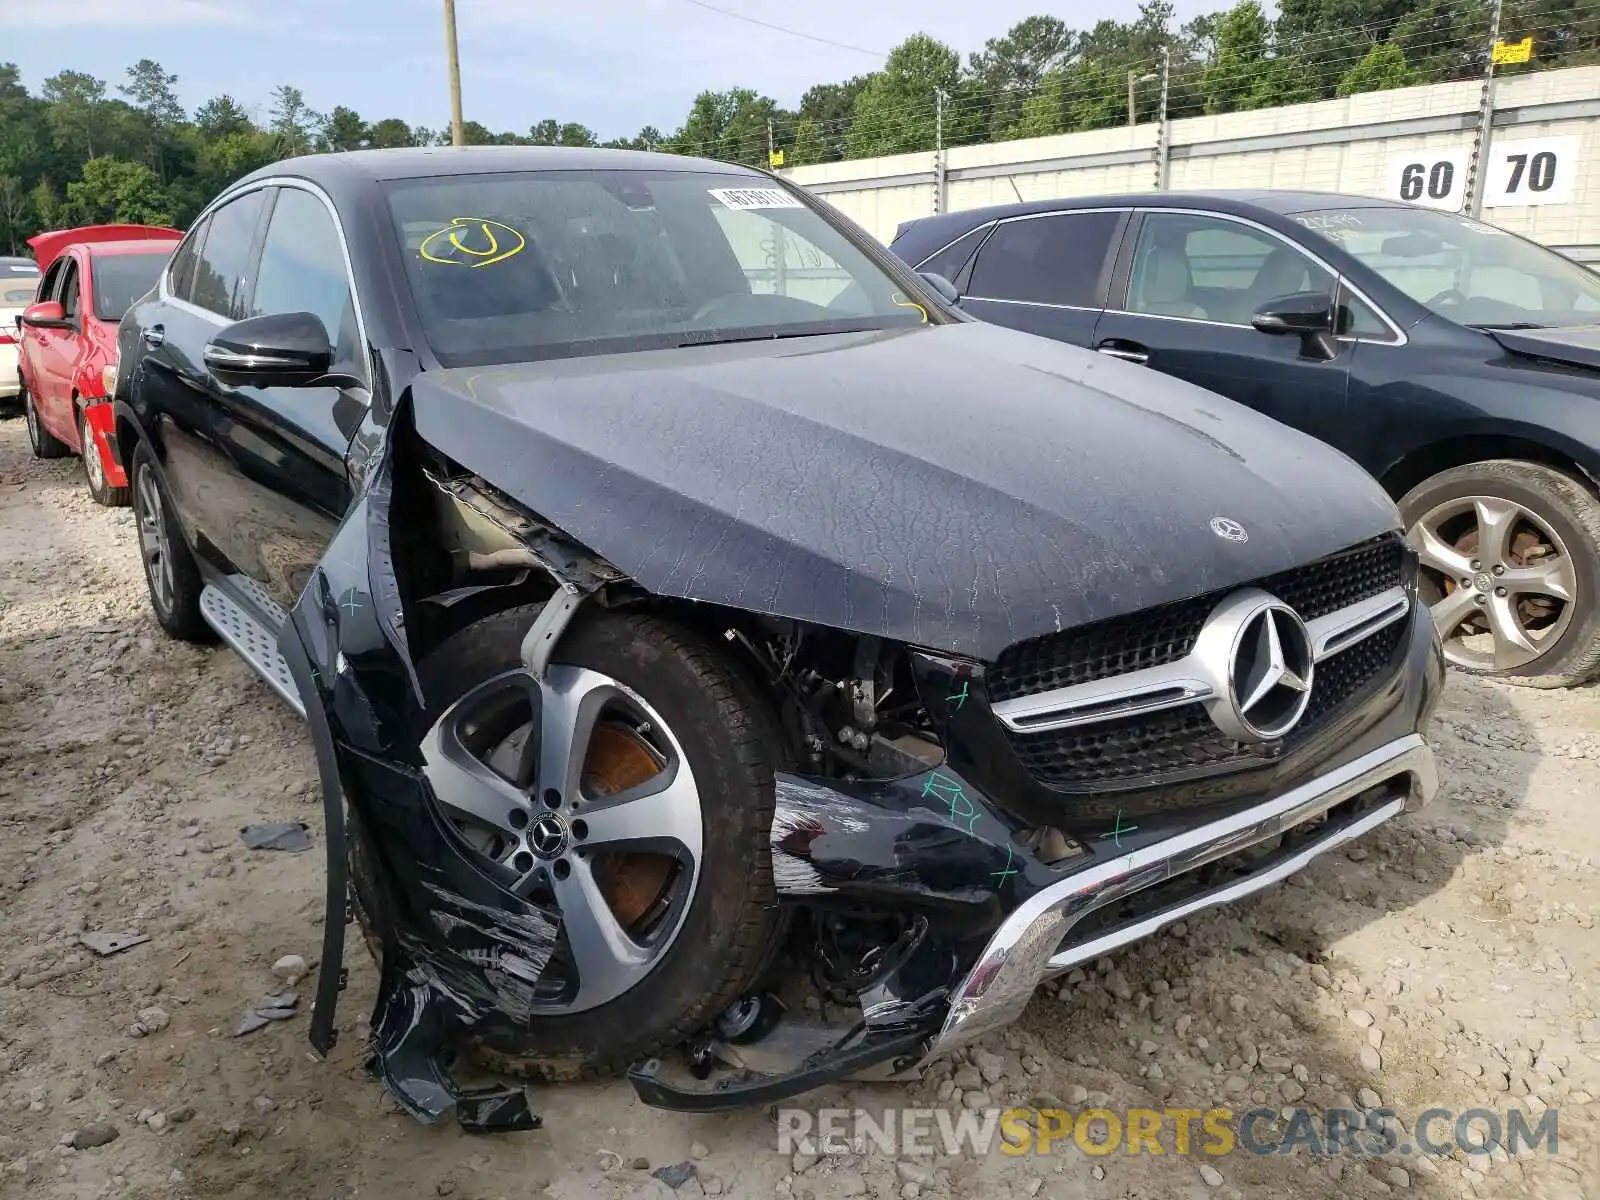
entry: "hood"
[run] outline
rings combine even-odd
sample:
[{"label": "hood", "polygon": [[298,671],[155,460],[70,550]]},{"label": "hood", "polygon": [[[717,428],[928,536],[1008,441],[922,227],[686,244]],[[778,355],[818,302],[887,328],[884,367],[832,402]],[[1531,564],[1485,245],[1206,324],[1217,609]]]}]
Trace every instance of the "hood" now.
[{"label": "hood", "polygon": [[75,244],[94,244],[118,241],[158,240],[177,241],[183,237],[182,231],[171,228],[132,224],[107,224],[44,232],[28,239],[27,243],[33,251],[40,271],[44,270],[68,247]]},{"label": "hood", "polygon": [[[412,387],[416,430],[425,440],[612,562],[650,591],[873,634],[933,649],[991,659],[1014,641],[1229,586],[1306,562],[1399,526],[1394,506],[1373,480],[1342,453],[1212,393],[1109,357],[992,325],[967,322],[906,330],[565,359],[529,365],[424,373]],[[1247,541],[1225,541],[1209,527],[1216,516],[1242,523]]]},{"label": "hood", "polygon": [[1504,348],[1519,355],[1600,370],[1600,325],[1569,327],[1486,331]]}]

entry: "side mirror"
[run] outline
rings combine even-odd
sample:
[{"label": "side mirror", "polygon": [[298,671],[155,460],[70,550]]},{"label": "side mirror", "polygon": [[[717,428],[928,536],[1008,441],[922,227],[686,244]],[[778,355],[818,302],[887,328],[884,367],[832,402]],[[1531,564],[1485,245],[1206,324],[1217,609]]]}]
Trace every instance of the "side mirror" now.
[{"label": "side mirror", "polygon": [[948,304],[954,305],[960,300],[960,293],[953,283],[942,275],[931,272],[919,272],[920,278],[934,289]]},{"label": "side mirror", "polygon": [[204,347],[204,363],[219,382],[230,387],[300,387],[327,381],[334,351],[327,331],[320,319],[311,313],[302,312],[249,318],[225,327]]},{"label": "side mirror", "polygon": [[55,301],[46,301],[33,304],[25,309],[19,318],[21,324],[28,327],[44,329],[55,329],[70,328],[72,323],[67,319],[62,305]]},{"label": "side mirror", "polygon": [[1334,327],[1333,303],[1330,295],[1322,292],[1306,292],[1282,297],[1267,301],[1257,308],[1252,318],[1252,326],[1260,332],[1277,335],[1292,334],[1301,336],[1333,333]]}]

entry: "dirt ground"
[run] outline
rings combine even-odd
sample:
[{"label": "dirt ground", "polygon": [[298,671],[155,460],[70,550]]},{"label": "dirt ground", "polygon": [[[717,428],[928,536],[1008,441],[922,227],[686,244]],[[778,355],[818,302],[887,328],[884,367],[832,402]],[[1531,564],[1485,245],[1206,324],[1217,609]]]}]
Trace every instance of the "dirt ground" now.
[{"label": "dirt ground", "polygon": [[[415,1124],[363,1072],[363,1038],[375,979],[355,937],[339,1015],[342,1043],[324,1063],[305,1042],[313,975],[299,984],[300,1013],[239,1039],[230,1035],[240,1009],[281,988],[271,968],[285,954],[314,959],[320,945],[323,865],[310,743],[294,717],[229,652],[170,643],[150,619],[130,514],[92,504],[75,461],[31,461],[21,420],[0,422],[0,1196],[22,1197],[461,1198],[476,1200],[655,1198],[703,1196],[1044,1198],[1427,1194],[1600,1200],[1600,935],[1600,819],[1600,690],[1538,694],[1453,677],[1434,735],[1446,783],[1440,800],[1266,895],[1188,923],[1040,992],[1018,1028],[910,1086],[834,1085],[801,1105],[1212,1107],[1292,1104],[1395,1109],[1404,1143],[1423,1109],[1559,1110],[1559,1152],[1390,1156],[1085,1154],[1070,1144],[1047,1156],[780,1155],[772,1116],[763,1111],[699,1118],[645,1109],[624,1082],[534,1089],[543,1130],[489,1139]],[[305,854],[246,850],[239,829],[265,821],[306,821],[317,844]],[[82,946],[80,934],[96,932],[147,934],[150,941],[105,958]],[[663,1182],[652,1170],[691,1162]]]}]

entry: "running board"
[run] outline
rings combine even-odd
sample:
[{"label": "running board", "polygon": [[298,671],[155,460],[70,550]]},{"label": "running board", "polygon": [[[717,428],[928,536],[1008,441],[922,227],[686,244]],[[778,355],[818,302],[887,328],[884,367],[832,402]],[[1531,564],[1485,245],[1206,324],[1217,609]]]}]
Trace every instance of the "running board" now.
[{"label": "running board", "polygon": [[215,585],[207,584],[203,588],[199,604],[201,615],[227,645],[257,672],[273,691],[303,719],[306,715],[305,708],[286,662],[279,650],[276,633],[247,611],[239,602]]}]

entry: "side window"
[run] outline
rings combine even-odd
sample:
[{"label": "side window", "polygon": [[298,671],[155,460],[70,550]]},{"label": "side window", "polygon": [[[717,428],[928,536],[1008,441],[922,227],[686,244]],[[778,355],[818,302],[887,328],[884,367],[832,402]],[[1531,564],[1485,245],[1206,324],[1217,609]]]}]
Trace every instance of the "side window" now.
[{"label": "side window", "polygon": [[318,197],[299,188],[281,187],[270,218],[252,296],[244,314],[250,316],[298,312],[311,312],[321,320],[335,348],[335,367],[364,375],[353,298],[338,230],[331,215]]},{"label": "side window", "polygon": [[916,270],[940,275],[954,283],[969,260],[991,228],[990,224],[985,224],[965,235],[916,266]]},{"label": "side window", "polygon": [[1338,311],[1339,317],[1338,335],[1381,341],[1397,341],[1393,331],[1362,298],[1341,286]]},{"label": "side window", "polygon": [[1001,223],[979,253],[967,291],[973,298],[1015,301],[1092,308],[1101,305],[1100,286],[1104,265],[1122,216],[1113,212],[1064,213]]},{"label": "side window", "polygon": [[1150,315],[1169,316],[1248,326],[1257,307],[1267,301],[1302,291],[1332,291],[1334,276],[1287,242],[1249,226],[1219,218],[1167,213],[1146,213],[1142,219],[1129,288],[1128,311]]},{"label": "side window", "polygon": [[65,259],[62,266],[62,275],[60,283],[60,301],[67,319],[77,318],[81,313],[80,273],[77,263],[71,259]]},{"label": "side window", "polygon": [[47,270],[41,279],[36,293],[38,301],[60,300],[60,286],[67,259],[57,259]]},{"label": "side window", "polygon": [[230,319],[242,319],[243,313],[239,287],[248,266],[253,239],[265,192],[257,190],[225,205],[212,214],[196,264],[191,300],[196,306]]},{"label": "side window", "polygon": [[167,284],[170,295],[181,300],[190,301],[200,246],[207,233],[210,223],[208,219],[194,227],[175,253],[168,268]]}]

